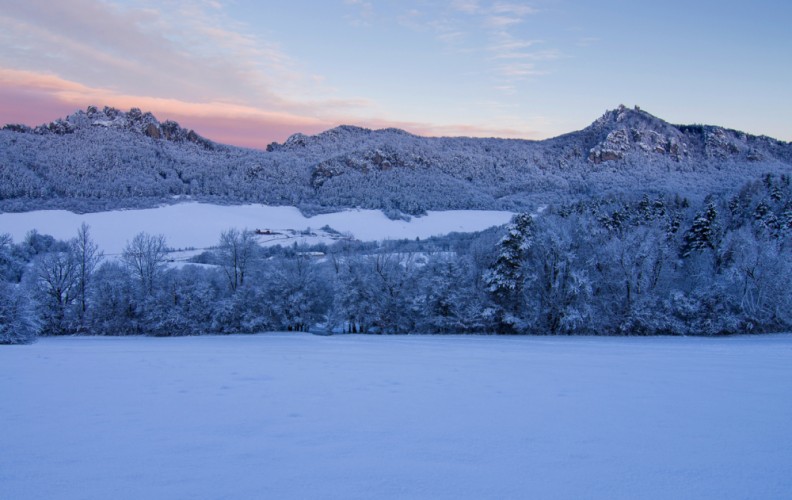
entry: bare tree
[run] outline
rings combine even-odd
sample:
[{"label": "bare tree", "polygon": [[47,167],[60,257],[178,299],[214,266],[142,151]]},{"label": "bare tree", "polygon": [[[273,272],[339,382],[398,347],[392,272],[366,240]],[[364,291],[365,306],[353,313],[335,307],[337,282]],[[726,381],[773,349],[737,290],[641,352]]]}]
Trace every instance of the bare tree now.
[{"label": "bare tree", "polygon": [[236,291],[238,287],[243,286],[248,267],[254,252],[255,246],[256,245],[253,232],[246,229],[242,231],[233,228],[226,231],[221,234],[219,247],[222,258],[222,266],[229,281],[229,285],[232,291]]},{"label": "bare tree", "polygon": [[122,258],[129,271],[139,283],[141,292],[145,295],[152,295],[157,280],[163,271],[166,260],[166,243],[164,235],[151,235],[143,232],[136,235],[125,247],[122,254]]},{"label": "bare tree", "polygon": [[45,329],[53,334],[62,334],[68,330],[67,321],[67,311],[77,298],[78,276],[78,267],[73,251],[47,253],[38,260],[36,266],[36,287],[47,306],[45,314]]},{"label": "bare tree", "polygon": [[87,297],[89,289],[91,285],[94,272],[105,255],[100,251],[98,246],[91,238],[88,224],[82,223],[76,238],[72,242],[73,253],[76,261],[78,277],[78,299],[79,308],[78,313],[81,324],[84,322],[87,309]]},{"label": "bare tree", "polygon": [[414,276],[413,270],[415,254],[385,251],[376,254],[368,259],[371,275],[371,282],[374,292],[373,297],[376,303],[377,313],[376,326],[380,327],[380,333],[402,333],[408,330],[413,319],[403,313],[407,308],[408,295],[414,290],[413,284]]}]

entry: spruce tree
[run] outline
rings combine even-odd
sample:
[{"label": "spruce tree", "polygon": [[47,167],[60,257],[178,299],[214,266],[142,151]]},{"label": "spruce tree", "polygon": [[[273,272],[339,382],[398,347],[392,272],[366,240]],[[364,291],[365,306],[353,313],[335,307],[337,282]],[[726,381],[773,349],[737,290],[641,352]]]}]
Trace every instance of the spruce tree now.
[{"label": "spruce tree", "polygon": [[499,322],[503,328],[509,329],[508,325],[512,323],[511,319],[519,317],[522,311],[524,282],[525,278],[523,264],[526,254],[532,243],[534,231],[534,224],[532,216],[526,213],[521,213],[514,216],[509,224],[505,235],[498,244],[498,255],[494,264],[485,276],[485,281],[498,309]]},{"label": "spruce tree", "polygon": [[693,253],[708,249],[715,251],[718,246],[718,229],[716,221],[717,217],[717,211],[714,203],[710,201],[707,206],[704,212],[697,215],[692,224],[690,229],[685,233],[680,254],[683,258],[687,258]]}]

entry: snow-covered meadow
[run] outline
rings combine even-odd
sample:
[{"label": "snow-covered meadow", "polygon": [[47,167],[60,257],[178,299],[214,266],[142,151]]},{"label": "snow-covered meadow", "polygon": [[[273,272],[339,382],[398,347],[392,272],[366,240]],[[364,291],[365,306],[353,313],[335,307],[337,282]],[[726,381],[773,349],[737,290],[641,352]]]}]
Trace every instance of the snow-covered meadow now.
[{"label": "snow-covered meadow", "polygon": [[[74,237],[83,221],[90,226],[92,236],[102,250],[111,255],[119,254],[130,239],[140,232],[165,235],[169,248],[206,248],[217,244],[220,234],[230,228],[272,230],[278,232],[313,230],[326,226],[362,241],[379,241],[388,239],[423,238],[455,232],[472,232],[507,223],[513,214],[505,211],[465,210],[429,212],[424,217],[412,217],[409,221],[388,219],[381,211],[356,209],[307,217],[294,207],[255,205],[218,205],[187,202],[150,209],[124,210],[79,214],[61,210],[46,210],[17,213],[0,213],[0,233],[10,233],[15,242],[22,241],[29,230],[36,229],[39,233],[52,235],[57,239],[67,240]],[[318,242],[317,238],[281,238],[264,236],[259,239],[260,244],[281,243],[291,244],[295,241]]]},{"label": "snow-covered meadow", "polygon": [[230,498],[719,498],[788,498],[792,487],[792,335],[715,338],[644,338],[425,336],[314,336],[306,334],[264,334],[252,336],[165,338],[43,337],[36,345],[0,347],[0,497],[17,499]]}]

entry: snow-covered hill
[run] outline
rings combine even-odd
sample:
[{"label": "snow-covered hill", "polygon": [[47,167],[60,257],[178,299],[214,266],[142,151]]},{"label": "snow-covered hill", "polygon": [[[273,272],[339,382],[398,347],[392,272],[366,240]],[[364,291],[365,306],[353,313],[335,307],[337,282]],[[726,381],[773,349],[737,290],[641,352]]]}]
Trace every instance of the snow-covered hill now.
[{"label": "snow-covered hill", "polygon": [[22,241],[29,230],[34,230],[64,240],[73,239],[83,221],[91,227],[91,234],[101,249],[111,255],[120,253],[128,241],[138,233],[163,234],[169,246],[176,249],[212,247],[217,244],[221,232],[231,228],[257,230],[262,233],[257,238],[261,245],[328,242],[339,235],[321,229],[326,226],[345,236],[363,241],[378,241],[390,239],[412,239],[457,232],[472,232],[507,223],[513,213],[504,211],[450,211],[430,212],[424,217],[414,217],[409,220],[390,220],[379,210],[350,210],[307,217],[294,207],[272,207],[260,205],[245,205],[223,206],[189,202],[149,209],[108,211],[96,213],[78,214],[62,210],[48,210],[19,213],[0,213],[0,233],[8,232],[15,241]]},{"label": "snow-covered hill", "polygon": [[591,195],[668,192],[692,197],[735,188],[766,173],[792,174],[792,145],[766,137],[758,137],[713,126],[675,126],[642,110],[623,107],[607,112],[584,130],[543,141],[459,138],[424,138],[395,129],[371,130],[344,125],[313,136],[296,134],[282,144],[270,144],[265,152],[216,144],[172,122],[159,122],[153,115],[134,109],[126,113],[108,107],[102,110],[92,107],[41,127],[7,126],[0,132],[0,210],[19,211],[46,208],[67,208],[80,211],[98,211],[122,207],[150,207],[186,194],[202,201],[249,202],[298,207],[310,214],[354,207],[418,214],[428,210],[470,209],[529,210],[544,202]]}]

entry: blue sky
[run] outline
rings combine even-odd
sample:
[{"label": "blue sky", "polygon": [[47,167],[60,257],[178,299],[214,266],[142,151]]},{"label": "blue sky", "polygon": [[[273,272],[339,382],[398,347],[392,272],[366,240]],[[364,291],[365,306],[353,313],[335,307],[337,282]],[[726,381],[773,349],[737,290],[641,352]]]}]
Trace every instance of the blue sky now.
[{"label": "blue sky", "polygon": [[420,134],[544,138],[579,129],[619,104],[636,105],[673,123],[711,123],[792,141],[792,100],[787,95],[792,79],[791,2],[680,2],[540,0],[530,2],[490,0],[344,0],[272,2],[232,1],[125,1],[75,0],[56,2],[31,0],[6,3],[0,18],[0,122],[41,123],[91,104],[142,108],[179,121],[216,140],[258,147],[296,132],[314,133],[345,122],[370,127],[398,126]]}]

